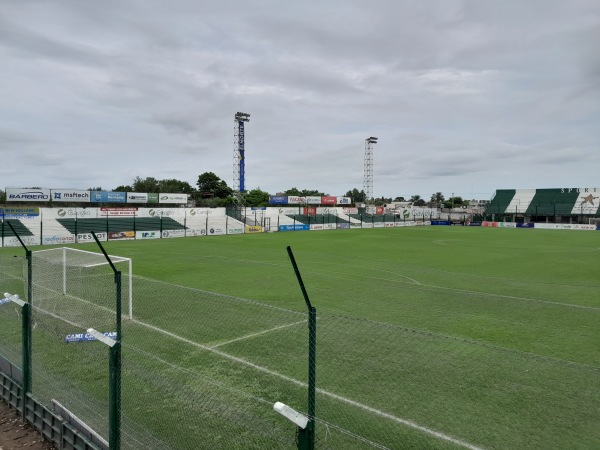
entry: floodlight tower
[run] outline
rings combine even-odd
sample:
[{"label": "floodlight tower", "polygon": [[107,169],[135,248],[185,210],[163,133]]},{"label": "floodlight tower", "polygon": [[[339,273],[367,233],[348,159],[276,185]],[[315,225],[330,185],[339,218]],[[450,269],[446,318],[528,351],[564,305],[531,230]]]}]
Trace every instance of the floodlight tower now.
[{"label": "floodlight tower", "polygon": [[239,112],[237,112],[234,117],[234,143],[233,166],[233,189],[235,192],[238,199],[241,198],[241,194],[245,191],[245,159],[244,136],[244,123],[249,121],[250,114]]},{"label": "floodlight tower", "polygon": [[373,145],[377,143],[378,138],[374,137],[370,137],[367,139],[365,139],[365,147],[364,170],[364,174],[363,189],[365,193],[365,203],[372,201],[373,197]]}]

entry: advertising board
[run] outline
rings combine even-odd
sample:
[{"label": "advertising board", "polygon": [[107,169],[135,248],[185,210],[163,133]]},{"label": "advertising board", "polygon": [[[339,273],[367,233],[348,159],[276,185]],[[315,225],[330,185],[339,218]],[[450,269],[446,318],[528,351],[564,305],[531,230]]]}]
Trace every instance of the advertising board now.
[{"label": "advertising board", "polygon": [[350,205],[351,203],[351,198],[349,197],[345,197],[339,196],[341,197],[336,197],[336,203],[340,205]]},{"label": "advertising board", "polygon": [[90,194],[91,195],[90,200],[93,203],[126,203],[126,192],[118,192],[96,191],[91,191]]},{"label": "advertising board", "polygon": [[20,188],[6,188],[6,201],[9,202],[13,201],[24,202],[42,202],[49,201],[51,196],[50,189]]},{"label": "advertising board", "polygon": [[269,199],[269,203],[272,204],[286,204],[288,203],[288,199],[287,196],[270,196]]},{"label": "advertising board", "polygon": [[185,237],[185,230],[181,229],[182,230],[164,230],[162,233],[161,237],[164,238],[170,238]]},{"label": "advertising board", "polygon": [[187,204],[188,200],[188,194],[161,193],[159,195],[159,203],[162,204],[170,203],[171,204]]},{"label": "advertising board", "polygon": [[[79,243],[91,243],[95,242],[95,241],[92,234],[90,233],[79,233],[76,238],[76,242]],[[107,234],[106,232],[102,232],[100,233],[96,233],[96,238],[97,236],[98,240],[102,242],[107,241]]]},{"label": "advertising board", "polygon": [[305,197],[306,200],[306,204],[316,205],[320,205],[322,197],[318,196],[309,196]]},{"label": "advertising board", "polygon": [[248,233],[262,233],[263,231],[263,227],[261,226],[246,226],[245,228],[245,232]]},{"label": "advertising board", "polygon": [[127,192],[126,197],[126,202],[129,203],[148,203],[148,195],[149,194],[145,193]]},{"label": "advertising board", "polygon": [[137,234],[133,231],[122,231],[118,232],[109,232],[107,233],[108,237],[108,240],[131,240],[135,239],[136,235]]},{"label": "advertising board", "polygon": [[160,230],[157,230],[153,231],[136,231],[135,235],[135,239],[139,239],[143,240],[148,239],[159,239],[161,235]]},{"label": "advertising board", "polygon": [[321,199],[321,204],[324,205],[336,205],[337,203],[337,198],[334,196],[322,196]]},{"label": "advertising board", "polygon": [[306,202],[306,197],[290,196],[288,196],[287,199],[288,200],[287,203],[291,205],[294,204],[305,204]]},{"label": "advertising board", "polygon": [[59,189],[58,189],[52,189],[51,194],[52,202],[90,202],[90,191],[86,190]]},{"label": "advertising board", "polygon": [[310,230],[310,228],[308,224],[298,224],[294,225],[280,225],[279,227],[279,231],[299,231]]},{"label": "advertising board", "polygon": [[8,218],[14,218],[16,219],[22,217],[35,217],[39,216],[40,212],[39,213],[39,208],[35,207],[0,207],[0,217]]}]

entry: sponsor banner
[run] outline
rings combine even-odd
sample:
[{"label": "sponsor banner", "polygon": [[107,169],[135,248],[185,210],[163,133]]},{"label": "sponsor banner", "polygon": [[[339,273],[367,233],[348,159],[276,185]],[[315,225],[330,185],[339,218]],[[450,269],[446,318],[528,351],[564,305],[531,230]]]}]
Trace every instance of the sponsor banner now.
[{"label": "sponsor banner", "polygon": [[166,230],[162,232],[162,238],[170,238],[185,237],[185,230],[181,229],[182,230]]},{"label": "sponsor banner", "polygon": [[207,208],[190,208],[185,210],[187,215],[192,217],[196,216],[207,216],[211,215],[224,216],[226,215],[225,208],[219,208],[215,209]]},{"label": "sponsor banner", "polygon": [[505,228],[516,228],[516,223],[510,222],[500,222],[499,225],[500,227]]},{"label": "sponsor banner", "polygon": [[74,218],[96,218],[98,213],[98,208],[59,208],[55,209],[43,209],[43,218],[45,219]]},{"label": "sponsor banner", "polygon": [[263,227],[261,226],[246,226],[245,228],[245,232],[248,233],[262,233],[263,231]]},{"label": "sponsor banner", "polygon": [[99,217],[121,217],[126,216],[130,217],[132,216],[136,216],[139,209],[135,207],[129,208],[104,208],[104,207],[100,209]]},{"label": "sponsor banner", "polygon": [[75,190],[55,189],[51,189],[51,196],[52,202],[90,202],[90,191],[86,190]]},{"label": "sponsor banner", "polygon": [[[64,342],[68,343],[79,342],[96,341],[95,337],[87,333],[77,333],[75,334],[69,334],[65,336]],[[103,335],[112,339],[115,340],[117,339],[117,332],[104,332]]]},{"label": "sponsor banner", "polygon": [[186,237],[190,236],[195,237],[202,236],[206,236],[206,228],[191,228],[185,230],[185,235]]},{"label": "sponsor banner", "polygon": [[367,222],[363,222],[361,228],[373,228],[373,223]]},{"label": "sponsor banner", "polygon": [[237,227],[228,227],[227,230],[227,234],[243,234],[245,229],[240,226]]},{"label": "sponsor banner", "polygon": [[311,224],[310,226],[310,230],[324,230],[324,225],[322,224]]},{"label": "sponsor banner", "polygon": [[51,195],[50,189],[24,188],[6,188],[6,201],[9,202],[13,201],[22,202],[41,202],[50,201]]},{"label": "sponsor banner", "polygon": [[148,195],[147,193],[143,193],[127,192],[126,195],[126,202],[129,203],[148,203]]},{"label": "sponsor banner", "polygon": [[7,218],[14,218],[16,219],[22,217],[38,217],[40,212],[38,207],[7,207],[6,208],[0,207],[0,216]]},{"label": "sponsor banner", "polygon": [[[78,233],[76,239],[77,243],[95,242],[95,241],[91,233]],[[99,241],[107,241],[107,235],[106,231],[101,233],[96,233],[96,237],[97,237]]]},{"label": "sponsor banner", "polygon": [[352,214],[358,214],[358,208],[346,207],[343,208],[343,213],[347,215]]},{"label": "sponsor banner", "polygon": [[159,194],[157,193],[148,193],[148,204],[158,204],[159,202]]},{"label": "sponsor banner", "polygon": [[[466,225],[469,226],[482,226],[482,223],[480,222],[466,222]],[[533,228],[533,223],[532,226]]]},{"label": "sponsor banner", "polygon": [[279,227],[279,231],[298,231],[309,230],[310,228],[308,224],[298,224],[294,225],[280,225]]},{"label": "sponsor banner", "polygon": [[176,204],[187,204],[188,200],[188,194],[177,194],[161,193],[157,196],[159,197],[158,202],[161,204],[165,203]]},{"label": "sponsor banner", "polygon": [[[596,225],[578,224],[568,225],[564,224],[565,228],[563,229],[583,230],[594,230],[596,229]],[[571,228],[566,228],[568,226]]]},{"label": "sponsor banner", "polygon": [[130,240],[135,239],[135,232],[133,231],[122,231],[120,232],[108,232],[108,240]]},{"label": "sponsor banner", "polygon": [[373,222],[373,227],[376,228],[384,228],[384,223],[382,222],[375,222],[374,224]]},{"label": "sponsor banner", "polygon": [[438,226],[447,226],[452,224],[449,221],[445,220],[432,220],[431,223],[431,225]]},{"label": "sponsor banner", "polygon": [[272,204],[287,204],[288,202],[288,197],[286,196],[270,196],[269,199],[269,203]]},{"label": "sponsor banner", "polygon": [[90,201],[93,203],[126,203],[126,192],[118,192],[96,191],[91,191],[91,196]]},{"label": "sponsor banner", "polygon": [[299,215],[300,211],[300,208],[279,208],[278,212],[279,214],[292,215]]},{"label": "sponsor banner", "polygon": [[306,202],[306,197],[290,196],[288,196],[287,199],[288,199],[287,203],[290,204],[305,204]]},{"label": "sponsor banner", "polygon": [[333,196],[322,196],[321,199],[321,204],[324,205],[336,205],[337,203],[337,197]]},{"label": "sponsor banner", "polygon": [[207,228],[207,235],[211,236],[214,235],[224,235],[226,234],[226,230],[224,228],[215,226],[214,226]]},{"label": "sponsor banner", "polygon": [[304,207],[303,210],[303,214],[306,215],[316,215],[317,213],[317,208],[315,207]]},{"label": "sponsor banner", "polygon": [[394,222],[384,222],[384,227],[393,227],[395,226]]},{"label": "sponsor banner", "polygon": [[350,228],[350,224],[348,223],[338,223],[340,224],[336,224],[336,228],[339,229],[348,229]]},{"label": "sponsor banner", "polygon": [[159,239],[161,235],[160,230],[156,230],[154,231],[136,231],[135,236],[136,239]]},{"label": "sponsor banner", "polygon": [[336,229],[336,223],[326,223],[324,224],[323,225],[323,229],[326,230],[332,230]]},{"label": "sponsor banner", "polygon": [[250,207],[251,211],[261,210],[263,211],[267,209],[266,207]]},{"label": "sponsor banner", "polygon": [[343,205],[350,205],[352,202],[350,197],[336,197],[336,204]]},{"label": "sponsor banner", "polygon": [[[527,223],[517,223],[516,226],[518,228],[534,228],[534,224],[533,222],[529,222]],[[470,223],[467,224],[470,226]]]},{"label": "sponsor banner", "polygon": [[318,196],[308,196],[306,197],[305,198],[306,204],[316,205],[320,205],[322,197]]},{"label": "sponsor banner", "polygon": [[55,235],[51,236],[43,236],[42,243],[42,245],[48,245],[61,244],[74,243],[76,242],[75,237],[74,235]]},{"label": "sponsor banner", "polygon": [[383,215],[385,212],[385,208],[380,206],[381,207],[376,207],[375,212],[376,215]]},{"label": "sponsor banner", "polygon": [[[41,245],[40,236],[22,236],[21,238],[24,244],[29,245]],[[10,237],[4,237],[4,247],[17,247],[21,245],[17,237],[12,236]]]},{"label": "sponsor banner", "polygon": [[351,224],[351,228],[358,228],[358,229],[362,228],[362,224],[359,222],[352,222]]}]

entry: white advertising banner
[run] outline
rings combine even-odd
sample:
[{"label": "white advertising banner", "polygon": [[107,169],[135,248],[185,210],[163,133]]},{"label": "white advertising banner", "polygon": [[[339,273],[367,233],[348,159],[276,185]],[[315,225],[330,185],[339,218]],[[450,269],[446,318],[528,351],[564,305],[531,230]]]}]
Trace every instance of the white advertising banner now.
[{"label": "white advertising banner", "polygon": [[204,228],[190,228],[185,230],[185,233],[186,237],[190,237],[190,236],[194,237],[201,236],[206,236],[206,229]]},{"label": "white advertising banner", "polygon": [[160,230],[155,230],[153,231],[136,231],[135,238],[138,239],[158,239],[162,236]]},{"label": "white advertising banner", "polygon": [[50,201],[51,195],[50,189],[43,189],[21,188],[6,188],[6,201],[9,202],[13,201],[24,202],[43,202]]},{"label": "white advertising banner", "polygon": [[336,203],[339,205],[350,205],[351,203],[351,198],[349,197],[336,197]]},{"label": "white advertising banner", "polygon": [[170,238],[185,237],[185,230],[181,229],[182,230],[166,230],[162,232],[162,238]]},{"label": "white advertising banner", "polygon": [[59,234],[55,235],[48,236],[44,235],[42,241],[42,245],[68,244],[76,243],[75,236],[71,234]]},{"label": "white advertising banner", "polygon": [[384,228],[384,223],[382,222],[375,222],[374,224],[373,222],[373,227],[376,228]]},{"label": "white advertising banner", "polygon": [[166,203],[183,204],[187,204],[188,200],[188,194],[176,194],[160,193],[159,196],[159,204]]},{"label": "white advertising banner", "polygon": [[[40,238],[39,236],[20,236],[24,244],[33,246],[36,245],[41,245]],[[6,247],[16,247],[21,246],[20,242],[16,236],[12,236],[8,237],[4,237],[3,244]]]},{"label": "white advertising banner", "polygon": [[90,191],[86,190],[60,189],[51,189],[51,196],[52,202],[90,202],[91,197],[90,195]]},{"label": "white advertising banner", "polygon": [[346,207],[342,209],[343,213],[347,215],[352,214],[358,214],[358,208],[354,208]]},{"label": "white advertising banner", "polygon": [[[77,243],[91,243],[95,242],[95,241],[91,233],[78,233],[76,239]],[[107,241],[107,233],[105,232],[99,232],[101,233],[96,233],[96,237],[97,237],[99,241]]]},{"label": "white advertising banner", "polygon": [[143,193],[127,192],[126,197],[126,202],[129,203],[148,203],[148,195],[147,193]]},{"label": "white advertising banner", "polygon": [[244,229],[242,225],[229,225],[227,229],[227,234],[242,234],[244,233]]},{"label": "white advertising banner", "polygon": [[306,202],[306,197],[290,196],[288,196],[288,204],[305,204]]},{"label": "white advertising banner", "polygon": [[311,224],[310,226],[310,230],[324,230],[324,225],[322,224]]},{"label": "white advertising banner", "polygon": [[44,208],[42,211],[43,215],[43,219],[58,219],[93,218],[97,218],[99,209],[97,208]]},{"label": "white advertising banner", "polygon": [[321,203],[321,197],[319,196],[308,196],[304,198],[306,198],[306,202],[307,204],[316,205],[320,205]]},{"label": "white advertising banner", "polygon": [[298,215],[299,213],[299,208],[277,208],[277,212],[278,214],[293,215]]},{"label": "white advertising banner", "polygon": [[208,236],[219,235],[224,235],[226,234],[226,230],[224,227],[218,226],[211,226],[206,230]]}]

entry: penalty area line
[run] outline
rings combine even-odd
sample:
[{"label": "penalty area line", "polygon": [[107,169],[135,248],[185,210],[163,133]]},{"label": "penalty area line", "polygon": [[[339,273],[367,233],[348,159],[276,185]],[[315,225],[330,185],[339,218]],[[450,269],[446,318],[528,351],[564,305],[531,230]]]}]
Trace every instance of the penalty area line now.
[{"label": "penalty area line", "polygon": [[237,338],[222,342],[218,344],[207,347],[212,350],[213,349],[232,343],[243,340],[248,339],[269,333],[275,331],[294,326],[303,323],[307,323],[307,320],[303,320],[294,323],[286,324],[269,329],[254,333],[242,336]]},{"label": "penalty area line", "polygon": [[[434,437],[454,444],[470,450],[483,450],[482,448],[432,429],[418,424],[415,422],[401,418],[345,397],[335,394],[326,390],[317,388],[316,391],[320,394],[347,404],[384,418],[420,431]],[[150,324],[133,319],[132,321],[140,325],[180,341],[201,349],[211,352],[224,358],[247,366],[262,372],[289,382],[303,388],[307,388],[308,384],[296,379],[269,369],[242,358],[229,354],[215,348],[201,344]]]}]

